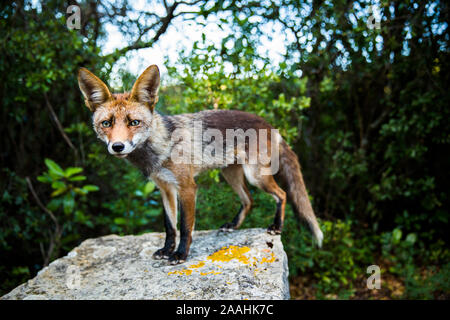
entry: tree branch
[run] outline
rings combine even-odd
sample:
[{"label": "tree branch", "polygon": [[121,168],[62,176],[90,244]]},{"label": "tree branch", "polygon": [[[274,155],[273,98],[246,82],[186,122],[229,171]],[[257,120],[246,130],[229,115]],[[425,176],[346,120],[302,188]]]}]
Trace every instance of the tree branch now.
[{"label": "tree branch", "polygon": [[[183,1],[174,2],[171,6],[165,3],[166,11],[166,16],[157,21],[149,26],[141,29],[139,26],[139,18],[136,23],[139,30],[139,33],[135,41],[129,45],[124,47],[104,56],[105,59],[112,59],[114,62],[129,51],[152,47],[160,38],[167,30],[170,25],[175,18],[185,15],[190,14],[201,14],[203,11],[195,11],[191,10],[187,11],[183,11],[176,13],[175,12],[179,5],[184,5],[193,6],[199,4],[205,0],[196,0],[191,2]],[[155,30],[155,34],[151,40],[147,41],[142,41],[142,37],[151,30]],[[146,15],[156,16],[155,14],[151,13],[143,13]],[[157,25],[161,25],[156,29]]]},{"label": "tree branch", "polygon": [[38,205],[43,211],[47,213],[55,224],[56,225],[56,229],[60,230],[59,224],[55,216],[52,211],[51,211],[43,205],[36,193],[29,177],[26,177],[25,179],[29,188],[31,193],[36,201]]},{"label": "tree branch", "polygon": [[44,262],[44,266],[48,265],[52,256],[55,247],[59,247],[60,240],[62,233],[62,229],[61,229],[57,219],[51,210],[45,207],[41,201],[36,193],[29,177],[26,177],[25,179],[30,190],[30,191],[38,205],[44,212],[48,214],[55,225],[55,229],[54,234],[50,233],[50,241],[46,256],[44,253],[43,247],[41,243],[40,244],[41,253],[43,254]]},{"label": "tree branch", "polygon": [[73,151],[74,151],[76,160],[78,160],[78,151],[72,143],[69,138],[64,131],[64,129],[59,120],[50,102],[46,93],[47,92],[44,92],[44,96],[46,103],[46,105],[52,117],[56,124],[58,129],[62,136],[65,141]]}]

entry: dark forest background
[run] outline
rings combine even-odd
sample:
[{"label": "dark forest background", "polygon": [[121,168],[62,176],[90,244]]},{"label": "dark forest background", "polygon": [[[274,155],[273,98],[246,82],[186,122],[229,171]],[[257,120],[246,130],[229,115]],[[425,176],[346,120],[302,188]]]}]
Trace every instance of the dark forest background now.
[{"label": "dark forest background", "polygon": [[[83,65],[108,83],[119,60],[136,51],[170,39],[164,37],[171,28],[187,23],[198,24],[200,33],[207,20],[215,17],[222,28],[231,31],[219,46],[206,35],[181,52],[177,61],[169,61],[157,108],[162,113],[191,112],[213,108],[240,109],[263,116],[280,131],[299,156],[311,200],[325,235],[323,250],[315,249],[308,228],[299,226],[289,210],[282,239],[289,258],[291,292],[292,298],[311,299],[399,299],[449,299],[450,269],[448,238],[450,173],[449,6],[446,1],[290,1],[219,1],[197,0],[175,1],[149,1],[146,10],[138,11],[127,1],[3,1],[0,7],[0,138],[0,295],[34,276],[45,265],[66,253],[85,239],[113,233],[134,234],[163,230],[163,217],[159,191],[128,163],[110,156],[91,128],[90,112],[84,105],[76,80],[77,69]],[[196,230],[217,228],[232,217],[239,207],[239,200],[216,170],[200,176]],[[242,227],[264,227],[269,226],[275,207],[273,199],[251,188],[256,205]],[[261,52],[264,41],[281,33],[290,35],[285,40],[285,55],[277,64]],[[108,55],[102,52],[107,25],[115,25],[129,41]],[[381,267],[382,290],[366,289],[367,267],[375,264]],[[81,29],[68,30],[66,9],[72,3],[81,7]],[[129,90],[137,75],[121,67],[117,73],[121,84],[115,91]],[[372,4],[378,9],[377,21],[373,20]],[[272,26],[278,26],[279,32],[270,31]]]}]

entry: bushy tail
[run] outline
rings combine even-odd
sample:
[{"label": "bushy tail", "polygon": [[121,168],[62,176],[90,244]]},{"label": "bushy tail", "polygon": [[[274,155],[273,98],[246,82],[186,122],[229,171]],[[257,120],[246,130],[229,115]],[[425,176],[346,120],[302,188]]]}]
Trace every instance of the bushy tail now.
[{"label": "bushy tail", "polygon": [[298,218],[306,220],[310,228],[313,235],[317,242],[319,247],[321,247],[323,238],[323,234],[320,228],[310,202],[308,196],[300,169],[300,165],[297,156],[290,148],[285,141],[282,141],[280,147],[280,169],[279,174],[284,181],[286,186],[286,191],[289,199]]}]

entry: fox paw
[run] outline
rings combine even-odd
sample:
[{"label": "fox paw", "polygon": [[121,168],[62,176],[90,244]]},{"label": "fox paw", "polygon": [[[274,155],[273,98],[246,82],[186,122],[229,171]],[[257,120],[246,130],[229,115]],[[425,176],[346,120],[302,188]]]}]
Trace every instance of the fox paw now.
[{"label": "fox paw", "polygon": [[165,259],[169,259],[170,256],[173,251],[173,249],[167,248],[162,248],[158,250],[153,254],[153,258],[157,260]]},{"label": "fox paw", "polygon": [[180,264],[185,262],[187,257],[187,254],[179,252],[174,252],[176,253],[171,254],[169,258],[169,263],[172,265]]},{"label": "fox paw", "polygon": [[281,228],[278,226],[274,224],[273,224],[268,227],[267,232],[272,235],[280,235],[282,232]]},{"label": "fox paw", "polygon": [[226,223],[220,227],[219,230],[225,232],[231,232],[235,230],[235,225],[232,223]]}]

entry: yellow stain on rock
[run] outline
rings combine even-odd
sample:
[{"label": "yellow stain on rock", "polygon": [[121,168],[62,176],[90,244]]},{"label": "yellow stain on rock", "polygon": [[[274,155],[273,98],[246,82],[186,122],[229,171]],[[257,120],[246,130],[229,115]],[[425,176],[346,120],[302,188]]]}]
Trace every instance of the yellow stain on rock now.
[{"label": "yellow stain on rock", "polygon": [[[169,272],[168,275],[187,275],[185,276],[191,275],[193,271],[192,269],[196,269],[201,268],[206,265],[204,261],[199,261],[199,263],[195,264],[189,266],[188,269],[177,270],[175,271]],[[198,270],[193,270],[196,271]]]},{"label": "yellow stain on rock", "polygon": [[[254,257],[248,257],[244,255],[250,251],[250,247],[242,247],[231,245],[218,250],[206,258],[213,262],[228,262],[235,259],[241,263],[247,265],[251,265],[256,268],[254,272],[255,276],[257,271],[260,270],[256,266],[259,261],[259,264],[268,263],[273,263],[276,259],[274,254],[272,251],[270,257],[262,257],[260,261]],[[199,269],[205,267],[205,261],[200,261],[196,264],[193,264],[188,267],[188,269],[177,270],[168,273],[168,275],[184,275],[188,276],[192,274],[194,270],[196,272],[199,271],[194,269]],[[223,272],[212,271],[207,272],[200,272],[200,276],[211,275],[217,275]],[[221,268],[223,267],[217,264],[216,268]],[[267,252],[266,250],[263,251]]]},{"label": "yellow stain on rock", "polygon": [[244,254],[251,250],[247,247],[242,247],[230,245],[229,247],[224,247],[220,250],[215,252],[211,255],[206,258],[214,262],[228,262],[234,259],[236,259],[240,262],[244,264],[249,264],[249,258],[246,256]]},{"label": "yellow stain on rock", "polygon": [[200,261],[198,264],[194,264],[189,266],[189,268],[193,269],[194,268],[200,268],[204,266],[205,266],[205,262],[204,261]]},{"label": "yellow stain on rock", "polygon": [[177,275],[185,275],[187,276],[192,274],[192,270],[188,269],[182,269],[184,270],[179,270],[173,271],[168,273],[168,275],[176,274]]},{"label": "yellow stain on rock", "polygon": [[260,262],[261,264],[264,263],[273,263],[275,260],[275,256],[273,252],[271,252],[271,257],[269,258],[263,257]]},{"label": "yellow stain on rock", "polygon": [[207,275],[211,274],[214,275],[222,274],[222,272],[211,271],[209,272],[200,272],[200,275],[204,276]]}]

